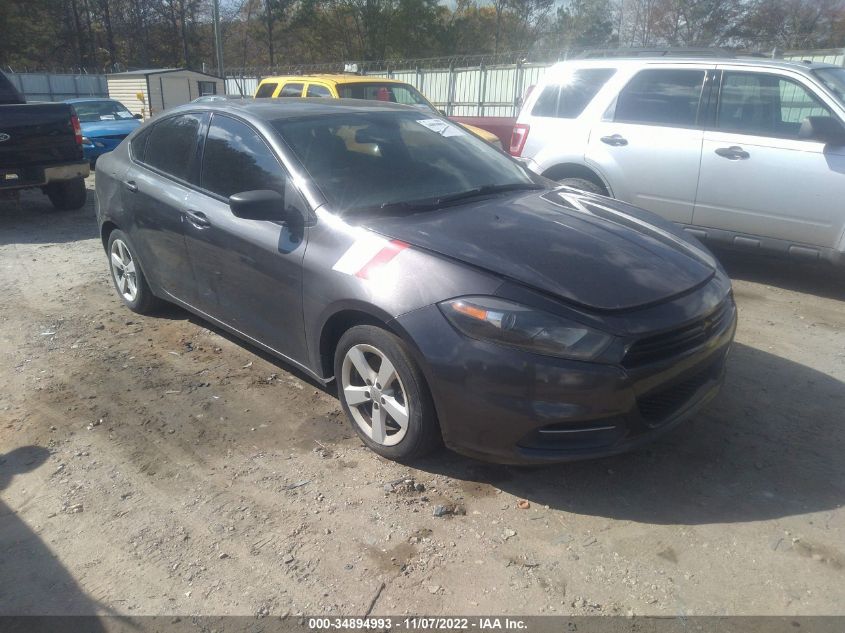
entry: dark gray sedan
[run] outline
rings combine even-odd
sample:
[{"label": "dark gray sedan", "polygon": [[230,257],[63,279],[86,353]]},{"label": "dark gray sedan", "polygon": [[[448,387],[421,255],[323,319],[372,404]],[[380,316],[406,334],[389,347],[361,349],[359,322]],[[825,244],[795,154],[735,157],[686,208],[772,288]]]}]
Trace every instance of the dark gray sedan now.
[{"label": "dark gray sedan", "polygon": [[558,461],[623,452],[666,431],[699,410],[718,391],[737,319],[729,279],[711,255],[694,238],[650,213],[602,197],[559,188],[444,118],[402,106],[343,100],[289,100],[285,102],[226,101],[182,106],[152,120],[101,160],[97,173],[98,218],[117,293],[131,310],[148,314],[162,300],[178,304],[326,383],[336,379],[341,405],[366,446],[391,459],[414,459],[442,442],[459,452],[502,462]]}]

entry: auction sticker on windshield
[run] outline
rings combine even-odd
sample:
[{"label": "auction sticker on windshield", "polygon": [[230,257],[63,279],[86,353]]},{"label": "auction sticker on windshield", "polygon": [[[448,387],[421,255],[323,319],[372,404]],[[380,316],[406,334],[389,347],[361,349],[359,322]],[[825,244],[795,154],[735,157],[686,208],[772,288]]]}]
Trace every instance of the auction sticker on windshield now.
[{"label": "auction sticker on windshield", "polygon": [[465,134],[461,129],[445,121],[438,119],[424,119],[422,120],[418,120],[417,123],[431,130],[440,134],[445,137],[458,136]]}]

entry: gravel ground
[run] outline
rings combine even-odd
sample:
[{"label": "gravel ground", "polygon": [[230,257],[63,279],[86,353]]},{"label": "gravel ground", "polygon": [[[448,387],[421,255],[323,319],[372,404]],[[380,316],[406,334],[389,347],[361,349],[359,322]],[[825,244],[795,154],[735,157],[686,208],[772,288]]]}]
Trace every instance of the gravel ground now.
[{"label": "gravel ground", "polygon": [[[55,213],[40,193],[0,207],[0,614],[363,614],[371,605],[374,614],[796,614],[845,614],[845,509],[845,273],[784,262],[723,256],[734,281],[741,321],[723,393],[704,414],[646,449],[622,457],[543,468],[500,467],[443,452],[411,468],[391,463],[364,449],[344,419],[334,396],[303,376],[175,307],[155,317],[139,317],[123,307],[113,291],[95,225],[92,191],[81,212]],[[435,516],[437,506],[459,506],[459,514]]]}]

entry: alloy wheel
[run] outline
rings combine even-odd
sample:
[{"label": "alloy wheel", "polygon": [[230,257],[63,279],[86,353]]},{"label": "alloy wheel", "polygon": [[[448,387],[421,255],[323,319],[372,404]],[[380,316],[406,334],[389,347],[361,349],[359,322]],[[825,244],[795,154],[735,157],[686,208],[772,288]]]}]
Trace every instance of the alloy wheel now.
[{"label": "alloy wheel", "polygon": [[385,446],[395,446],[406,436],[410,416],[409,403],[405,389],[394,366],[384,353],[373,346],[365,344],[357,344],[350,348],[343,359],[341,375],[341,389],[354,421],[365,435],[378,444]]},{"label": "alloy wheel", "polygon": [[110,256],[111,268],[117,288],[123,298],[130,303],[134,302],[137,297],[138,293],[136,270],[136,266],[130,251],[125,242],[119,239],[115,239],[112,243],[110,250]]}]

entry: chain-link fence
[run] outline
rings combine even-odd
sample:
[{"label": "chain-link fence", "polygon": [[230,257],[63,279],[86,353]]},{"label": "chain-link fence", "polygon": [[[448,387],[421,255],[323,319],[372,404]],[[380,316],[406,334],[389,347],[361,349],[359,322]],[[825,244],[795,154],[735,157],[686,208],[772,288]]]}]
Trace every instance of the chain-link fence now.
[{"label": "chain-link fence", "polygon": [[751,51],[732,51],[710,48],[638,48],[634,49],[572,49],[510,52],[493,55],[467,55],[433,58],[353,62],[343,62],[229,69],[226,73],[226,93],[230,94],[252,96],[261,78],[273,75],[304,75],[342,72],[345,68],[353,64],[361,74],[400,80],[413,85],[437,107],[443,110],[450,116],[494,116],[509,117],[516,116],[520,100],[527,88],[539,82],[546,70],[556,62],[574,58],[598,58],[620,56],[705,56],[709,57],[732,56],[781,57],[792,59],[809,59],[842,65],[845,54],[845,50],[839,49],[827,51],[792,51],[784,55],[773,50],[767,52]]}]

